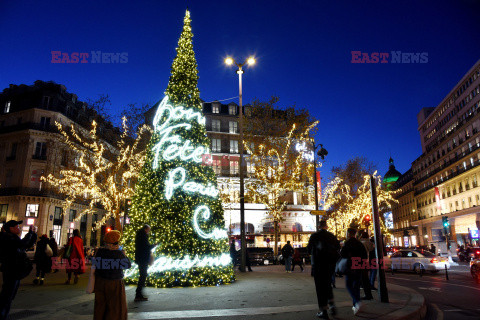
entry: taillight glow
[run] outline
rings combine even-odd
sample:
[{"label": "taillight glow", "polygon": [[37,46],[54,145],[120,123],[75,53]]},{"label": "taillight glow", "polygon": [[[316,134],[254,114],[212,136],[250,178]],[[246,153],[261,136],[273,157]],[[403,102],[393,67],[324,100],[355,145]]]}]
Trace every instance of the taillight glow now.
[{"label": "taillight glow", "polygon": [[436,258],[432,258],[434,259],[431,259],[430,263],[438,263],[438,260]]}]

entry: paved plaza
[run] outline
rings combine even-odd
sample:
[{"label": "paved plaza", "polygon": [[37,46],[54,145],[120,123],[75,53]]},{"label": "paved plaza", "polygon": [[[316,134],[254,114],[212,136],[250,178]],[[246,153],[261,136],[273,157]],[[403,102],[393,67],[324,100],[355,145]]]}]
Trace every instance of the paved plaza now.
[{"label": "paved plaza", "polygon": [[[310,275],[310,266],[306,267],[305,272],[296,271],[289,274],[285,273],[283,266],[253,266],[253,272],[242,273],[237,272],[237,281],[233,284],[214,287],[180,288],[159,289],[147,287],[146,294],[150,300],[146,302],[133,302],[135,290],[134,286],[127,286],[127,296],[130,319],[227,319],[231,320],[250,319],[315,319],[317,308],[313,279]],[[91,319],[93,314],[93,303],[94,295],[85,294],[87,274],[83,275],[77,285],[63,285],[65,274],[61,271],[47,276],[45,285],[35,287],[32,283],[33,277],[29,276],[23,281],[17,296],[12,306],[11,319]],[[334,292],[338,309],[337,319],[419,319],[420,315],[425,312],[425,299],[413,290],[393,284],[389,284],[390,304],[381,303],[377,296],[374,301],[367,301],[358,317],[354,317],[351,308],[351,300],[345,288],[344,278],[337,278],[337,287]]]}]

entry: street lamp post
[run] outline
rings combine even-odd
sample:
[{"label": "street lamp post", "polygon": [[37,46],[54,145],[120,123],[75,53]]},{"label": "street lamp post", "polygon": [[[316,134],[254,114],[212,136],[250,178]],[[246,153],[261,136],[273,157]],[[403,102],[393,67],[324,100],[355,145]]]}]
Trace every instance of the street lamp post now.
[{"label": "street lamp post", "polygon": [[247,64],[250,65],[254,65],[256,60],[252,57],[248,58],[244,63],[240,64],[236,62],[233,58],[227,57],[225,60],[226,65],[230,65],[235,64],[238,68],[237,73],[239,77],[239,141],[240,139],[239,148],[239,156],[240,164],[239,169],[240,191],[240,222],[241,244],[241,258],[240,271],[245,272],[246,260],[246,249],[245,226],[245,214],[244,191],[244,161],[243,130],[243,120],[242,97],[242,77],[243,71],[242,67]]},{"label": "street lamp post", "polygon": [[[314,179],[315,201],[315,210],[319,210],[318,204],[319,202],[318,195],[318,191],[317,170],[317,162],[315,157],[315,153],[316,149],[320,146],[322,148],[318,151],[317,155],[324,161],[324,157],[328,154],[327,150],[323,148],[323,144],[321,144],[315,145],[315,141],[313,139],[312,143],[313,151],[313,161],[314,165],[313,170]],[[319,215],[316,215],[316,231],[319,231],[319,227],[320,219]],[[336,226],[336,221],[335,224]]]}]

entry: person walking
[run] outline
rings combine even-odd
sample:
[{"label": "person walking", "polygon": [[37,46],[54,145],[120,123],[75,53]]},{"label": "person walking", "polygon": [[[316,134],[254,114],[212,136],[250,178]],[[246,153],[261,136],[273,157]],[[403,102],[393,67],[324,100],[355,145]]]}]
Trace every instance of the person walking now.
[{"label": "person walking", "polygon": [[83,241],[81,237],[80,232],[77,228],[73,232],[73,236],[69,240],[66,247],[65,257],[67,258],[67,267],[66,265],[67,277],[65,284],[70,284],[72,275],[73,272],[74,276],[74,284],[78,284],[78,275],[85,273],[85,258],[84,254]]},{"label": "person walking", "polygon": [[430,248],[430,252],[431,252],[436,255],[437,254],[436,250],[436,246],[432,243],[431,242]]},{"label": "person walking", "polygon": [[282,255],[285,263],[285,268],[287,273],[291,273],[292,263],[292,256],[294,251],[292,245],[291,247],[290,241],[287,241],[287,245],[286,243],[281,250]]},{"label": "person walking", "polygon": [[0,295],[0,320],[7,320],[10,310],[11,304],[15,297],[21,280],[27,276],[32,271],[32,266],[27,257],[25,250],[31,247],[35,244],[37,238],[35,226],[30,226],[29,231],[22,240],[20,237],[22,232],[19,226],[23,221],[10,220],[3,225],[0,235],[0,254],[1,270],[3,274],[3,280],[2,289]]},{"label": "person walking", "polygon": [[295,247],[294,252],[292,258],[292,267],[291,271],[293,272],[296,264],[297,265],[300,267],[302,273],[304,271],[303,264],[303,260],[301,257],[299,250],[296,248]]},{"label": "person walking", "polygon": [[[126,256],[124,251],[120,249],[119,244],[121,233],[115,229],[105,234],[104,239],[105,247],[98,250],[95,256],[92,260],[92,265],[95,269],[95,280],[94,291],[95,295],[94,310],[94,320],[126,320],[128,313],[123,270],[131,268],[131,262]],[[101,261],[107,261],[110,263],[104,263]]]},{"label": "person walking", "polygon": [[[356,237],[357,230],[353,228],[349,228],[347,231],[348,239],[345,243],[340,253],[341,257],[348,259],[348,264],[350,267],[346,274],[346,286],[349,293],[352,298],[353,304],[352,310],[355,316],[359,312],[361,307],[360,296],[360,285],[362,274],[361,270],[358,266],[359,262],[361,267],[362,261],[368,257],[365,247]],[[356,260],[354,265],[353,260]]]},{"label": "person walking", "polygon": [[[52,260],[54,259],[58,259],[58,245],[54,236],[54,234],[53,230],[50,230],[50,234],[49,245],[52,250],[53,254],[52,256]],[[59,270],[60,269],[56,268],[52,271],[55,273],[59,271]]]},{"label": "person walking", "polygon": [[[373,298],[371,291],[371,288],[369,276],[369,269],[371,268],[362,268],[361,271],[361,284],[363,287],[364,292],[365,296],[360,299],[364,300],[372,300]],[[364,231],[361,235],[360,241],[364,246],[367,253],[367,259],[369,259],[369,254],[370,252],[374,251],[375,245],[370,241],[369,237],[368,232]],[[368,260],[368,263],[372,261]],[[363,264],[363,260],[361,264],[362,266]],[[370,266],[370,263],[367,265]]]},{"label": "person walking", "polygon": [[237,251],[235,245],[235,240],[232,240],[231,244],[230,245],[230,251],[229,249],[231,259],[232,261],[233,266],[235,267],[236,263]]},{"label": "person walking", "polygon": [[148,236],[152,228],[149,225],[145,224],[141,229],[137,230],[135,240],[135,262],[137,263],[139,270],[139,278],[136,291],[136,295],[134,301],[148,301],[148,298],[143,295],[143,289],[145,285],[148,274],[147,272],[150,261],[151,251],[155,246],[149,243]]},{"label": "person walking", "polygon": [[46,273],[50,272],[52,265],[52,261],[51,257],[53,256],[53,252],[49,245],[49,240],[46,234],[43,234],[40,238],[36,245],[36,251],[35,249],[34,259],[36,267],[36,278],[32,281],[36,285],[38,284],[43,286],[44,282]]},{"label": "person walking", "polygon": [[312,255],[312,272],[314,279],[319,311],[316,315],[322,319],[329,319],[327,307],[327,304],[332,315],[336,315],[336,310],[332,288],[332,277],[334,276],[336,263],[339,257],[340,244],[336,237],[332,233],[327,230],[327,224],[326,220],[321,220],[319,225],[320,230],[312,234],[309,240],[307,248]]}]

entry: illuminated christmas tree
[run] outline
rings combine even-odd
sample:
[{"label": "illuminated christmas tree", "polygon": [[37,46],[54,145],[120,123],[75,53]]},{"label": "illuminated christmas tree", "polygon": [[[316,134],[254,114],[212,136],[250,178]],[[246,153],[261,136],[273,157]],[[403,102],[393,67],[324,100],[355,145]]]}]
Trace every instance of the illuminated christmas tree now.
[{"label": "illuminated christmas tree", "polygon": [[[215,174],[211,167],[202,165],[202,158],[209,153],[210,142],[206,135],[205,124],[197,85],[198,79],[197,65],[193,49],[190,13],[186,11],[182,33],[178,42],[177,55],[173,62],[168,86],[163,99],[159,104],[153,123],[154,132],[148,149],[147,158],[136,186],[129,214],[130,223],[125,229],[125,247],[128,254],[133,258],[135,232],[146,223],[151,226],[150,243],[159,243],[154,250],[154,263],[149,268],[148,285],[159,287],[213,285],[228,283],[234,281],[233,268],[229,254],[228,239],[225,227],[223,211]],[[138,273],[135,266],[126,274],[128,282],[137,282]]]}]

